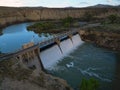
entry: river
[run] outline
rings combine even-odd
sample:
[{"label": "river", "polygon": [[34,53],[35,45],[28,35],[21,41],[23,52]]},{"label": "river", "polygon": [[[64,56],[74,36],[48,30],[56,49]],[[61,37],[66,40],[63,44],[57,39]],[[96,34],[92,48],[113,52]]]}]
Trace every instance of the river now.
[{"label": "river", "polygon": [[[120,90],[115,88],[119,88],[120,78],[120,57],[118,54],[118,52],[113,51],[103,48],[97,47],[96,45],[89,43],[84,42],[84,43],[81,44],[75,49],[70,53],[66,55],[62,58],[53,66],[50,67],[52,68],[46,68],[48,72],[55,76],[60,77],[66,80],[75,90],[79,90],[79,86],[81,82],[82,78],[88,78],[86,79],[93,78],[94,78],[99,81],[100,85],[99,90]],[[18,24],[10,26],[4,29],[3,29],[2,33],[3,33],[0,37],[0,51],[4,53],[8,53],[13,52],[21,48],[22,45],[31,41],[33,41],[36,43],[46,39],[52,38],[52,36],[48,34],[47,33],[47,37],[45,34],[37,34],[32,31],[28,31],[25,27],[29,25],[29,23],[21,23],[23,24]]]},{"label": "river", "polygon": [[3,29],[2,34],[1,36],[0,34],[0,51],[3,53],[9,53],[14,52],[20,49],[21,49],[22,45],[27,43],[32,42],[37,43],[47,39],[52,38],[52,36],[46,33],[38,34],[36,34],[36,33],[32,31],[29,31],[25,28],[29,25],[33,23],[24,23],[22,24],[18,24],[12,25]]}]

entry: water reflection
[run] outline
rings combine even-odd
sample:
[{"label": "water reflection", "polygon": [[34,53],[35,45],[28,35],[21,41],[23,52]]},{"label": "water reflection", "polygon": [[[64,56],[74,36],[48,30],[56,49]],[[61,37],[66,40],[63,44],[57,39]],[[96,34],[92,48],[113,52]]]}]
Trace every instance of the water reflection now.
[{"label": "water reflection", "polygon": [[21,23],[23,24],[18,24],[10,26],[4,29],[3,29],[2,33],[4,34],[0,35],[0,51],[3,53],[8,53],[13,52],[17,50],[21,49],[21,46],[26,43],[28,43],[32,41],[35,43],[41,42],[41,41],[45,39],[52,38],[52,36],[48,34],[44,34],[42,33],[41,35],[34,33],[36,32],[31,31],[27,31],[26,28],[27,26],[31,24],[32,23]]}]

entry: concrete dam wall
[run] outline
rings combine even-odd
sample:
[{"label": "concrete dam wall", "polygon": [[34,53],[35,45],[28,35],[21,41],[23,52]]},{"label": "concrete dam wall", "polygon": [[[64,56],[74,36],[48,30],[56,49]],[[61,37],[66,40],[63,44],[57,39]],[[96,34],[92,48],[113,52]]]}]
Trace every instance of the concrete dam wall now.
[{"label": "concrete dam wall", "polygon": [[119,8],[42,8],[38,7],[30,8],[21,8],[5,7],[0,7],[0,25],[1,29],[2,27],[16,23],[24,22],[33,21],[48,20],[56,20],[65,18],[69,16],[70,16],[77,19],[80,18],[85,17],[83,16],[87,13],[93,13],[91,14],[98,18],[104,18],[109,15],[114,13],[115,14],[120,15],[120,11]]},{"label": "concrete dam wall", "polygon": [[56,64],[59,60],[71,52],[78,46],[82,44],[83,42],[80,37],[79,34],[75,34],[77,35],[73,35],[71,39],[70,38],[66,39],[63,41],[61,41],[59,45],[56,44],[49,48],[41,52],[40,53],[40,57],[43,64],[44,68],[50,69],[51,67],[52,66]]},{"label": "concrete dam wall", "polygon": [[80,32],[77,30],[73,30],[75,31],[72,31],[64,33],[61,34],[56,37],[53,38],[49,40],[43,41],[45,42],[40,42],[36,44],[33,43],[35,42],[32,42],[24,44],[23,45],[21,50],[11,53],[6,54],[1,56],[0,59],[0,61],[7,60],[11,58],[15,58],[15,59],[19,60],[20,65],[25,68],[29,68],[34,69],[36,68],[38,71],[42,69],[43,71],[45,67],[46,68],[49,68],[59,61],[62,58],[72,51],[78,46],[83,43],[83,42],[80,37]]}]

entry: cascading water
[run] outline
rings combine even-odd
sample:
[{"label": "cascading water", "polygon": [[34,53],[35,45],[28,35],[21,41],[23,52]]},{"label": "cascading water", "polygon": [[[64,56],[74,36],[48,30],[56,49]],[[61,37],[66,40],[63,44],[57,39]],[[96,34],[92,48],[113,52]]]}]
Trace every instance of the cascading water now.
[{"label": "cascading water", "polygon": [[43,64],[45,68],[50,69],[50,66],[52,68],[59,60],[68,54],[72,51],[78,46],[83,43],[83,42],[78,34],[76,35],[75,35],[72,37],[72,41],[71,39],[67,39],[61,42],[59,46],[57,45],[52,46],[52,47],[41,52],[40,51],[40,56]]},{"label": "cascading water", "polygon": [[50,48],[41,52],[40,55],[40,57],[45,68],[49,68],[53,65],[58,62],[58,61],[62,56],[62,54],[58,46],[59,45],[55,45]]},{"label": "cascading water", "polygon": [[79,34],[78,34],[72,37],[73,45],[75,47],[76,47],[83,43],[83,41],[81,39]]},{"label": "cascading water", "polygon": [[64,55],[68,53],[73,49],[73,45],[71,40],[69,39],[65,40],[64,41],[60,43],[60,47],[62,50]]}]

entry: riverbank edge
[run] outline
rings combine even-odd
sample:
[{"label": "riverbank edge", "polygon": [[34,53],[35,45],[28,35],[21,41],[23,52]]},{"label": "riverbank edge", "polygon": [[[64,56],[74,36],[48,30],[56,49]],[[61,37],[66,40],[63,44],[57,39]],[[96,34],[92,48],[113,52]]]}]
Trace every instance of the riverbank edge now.
[{"label": "riverbank edge", "polygon": [[113,31],[109,32],[111,31],[101,30],[102,31],[98,30],[89,30],[84,28],[83,30],[80,30],[80,34],[81,38],[83,41],[93,43],[100,47],[102,47],[117,51],[120,51],[120,45],[119,47],[120,43],[120,33]]},{"label": "riverbank edge", "polygon": [[23,90],[27,90],[25,89],[30,90],[73,90],[67,83],[66,81],[60,78],[56,77],[53,76],[47,73],[46,73],[42,70],[33,69],[25,68],[20,65],[20,61],[19,60],[15,58],[10,58],[12,59],[1,61],[0,64],[0,90],[18,90],[16,89]]}]

